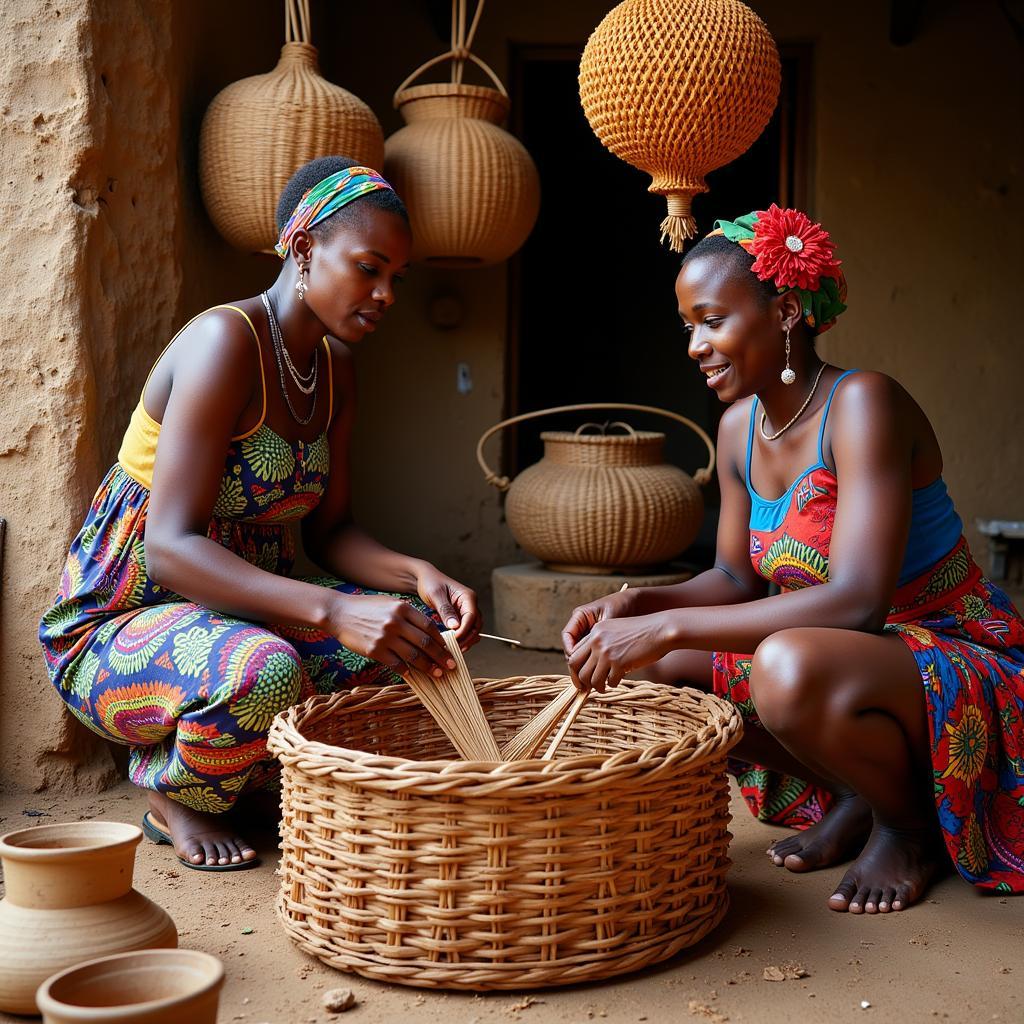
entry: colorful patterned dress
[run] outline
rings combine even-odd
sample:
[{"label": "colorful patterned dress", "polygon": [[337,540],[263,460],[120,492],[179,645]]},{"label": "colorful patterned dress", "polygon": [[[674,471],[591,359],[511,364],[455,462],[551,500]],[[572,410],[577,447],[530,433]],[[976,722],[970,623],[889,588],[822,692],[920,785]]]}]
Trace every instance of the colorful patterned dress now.
[{"label": "colorful patterned dress", "polygon": [[[195,810],[220,813],[231,807],[241,790],[272,780],[275,764],[267,759],[266,736],[275,714],[307,696],[359,684],[400,682],[389,669],[341,646],[334,637],[314,629],[257,624],[203,607],[159,586],[147,575],[144,537],[158,428],[139,401],[118,457],[95,495],[82,528],[71,546],[55,602],[41,620],[40,637],[51,681],[75,717],[106,739],[130,746],[129,776],[136,785],[161,792]],[[294,559],[294,525],[317,506],[323,494],[330,463],[327,429],[312,442],[289,442],[264,423],[267,393],[263,376],[264,413],[254,430],[232,439],[207,536],[250,563],[271,573],[290,575]],[[376,593],[335,579],[318,577],[307,580],[349,594]],[[259,338],[248,316],[236,306],[231,308],[247,319],[258,347]],[[330,381],[330,350],[325,339],[328,373]],[[419,599],[404,596],[426,611]]]},{"label": "colorful patterned dress", "polygon": [[[961,875],[978,887],[1024,893],[1024,621],[1007,596],[984,577],[972,558],[941,478],[914,493],[909,545],[885,628],[901,637],[915,657],[920,671],[929,720],[935,804],[949,854]],[[825,423],[835,390],[848,371],[835,382],[823,412],[818,438],[818,462],[800,475],[786,493],[772,503],[760,497],[749,482],[757,401],[752,404],[746,462],[746,482],[751,499],[750,552],[753,567],[762,577],[787,591],[828,582],[830,543],[838,496],[838,479],[826,466],[822,445]],[[750,809],[759,819],[803,830],[820,820],[831,804],[831,794],[799,779],[736,761],[732,767]],[[735,703],[749,724],[760,726],[748,687],[752,655],[718,652],[713,655],[714,691]]]}]

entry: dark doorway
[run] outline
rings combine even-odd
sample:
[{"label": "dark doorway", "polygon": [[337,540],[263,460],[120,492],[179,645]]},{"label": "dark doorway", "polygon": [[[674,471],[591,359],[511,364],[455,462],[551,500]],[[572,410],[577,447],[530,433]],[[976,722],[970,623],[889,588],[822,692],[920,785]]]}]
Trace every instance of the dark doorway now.
[{"label": "dark doorway", "polygon": [[[650,177],[614,157],[600,145],[588,126],[578,99],[577,76],[581,49],[523,47],[512,51],[515,129],[538,165],[542,191],[541,213],[532,235],[511,265],[507,408],[509,415],[571,403],[618,401],[657,406],[679,412],[698,423],[714,438],[722,409],[688,357],[672,290],[680,258],[659,243],[658,226],[664,214],[664,198],[646,192]],[[783,90],[775,115],[763,134],[746,155],[708,176],[709,192],[694,201],[699,234],[707,233],[716,218],[731,218],[768,204],[805,205],[809,48],[783,50]],[[529,422],[506,433],[505,465],[517,472],[541,458],[540,430],[574,428],[587,419],[604,419],[606,414],[568,414]],[[667,433],[667,459],[690,472],[706,463],[706,447],[692,432],[666,418],[630,413],[606,417]],[[719,496],[714,485],[704,490],[709,512],[699,540],[684,558],[689,564],[711,564]]]}]

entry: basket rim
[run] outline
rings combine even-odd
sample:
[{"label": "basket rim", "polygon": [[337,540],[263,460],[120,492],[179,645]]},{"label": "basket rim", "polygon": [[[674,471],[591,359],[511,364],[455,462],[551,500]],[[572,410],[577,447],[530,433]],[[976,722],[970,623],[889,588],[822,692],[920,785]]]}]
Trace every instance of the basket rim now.
[{"label": "basket rim", "polygon": [[[619,777],[659,774],[664,771],[692,770],[724,755],[742,736],[742,718],[737,708],[723,698],[691,688],[624,679],[614,691],[590,696],[593,703],[613,704],[639,698],[661,707],[698,704],[707,710],[707,723],[681,738],[606,754],[573,755],[556,759],[486,762],[439,759],[425,761],[367,752],[307,739],[301,729],[309,720],[347,709],[366,709],[377,705],[422,706],[407,685],[363,686],[329,695],[315,695],[277,715],[268,737],[268,750],[284,764],[318,776],[331,775],[335,780],[394,791],[397,785],[406,791],[422,790],[437,794],[478,786],[495,794],[526,787],[533,792],[575,784],[590,787],[608,784],[610,774]],[[554,696],[568,682],[568,677],[556,675],[475,678],[483,699],[492,693],[526,688]]]},{"label": "basket rim", "polygon": [[396,93],[394,100],[396,109],[409,102],[427,98],[470,98],[491,100],[508,111],[510,105],[509,100],[493,87],[468,83],[429,82],[410,86]]},{"label": "basket rim", "polygon": [[615,445],[627,445],[650,444],[659,441],[664,441],[666,437],[665,433],[649,431],[637,431],[632,435],[621,435],[577,434],[572,431],[542,431],[539,438],[543,441],[570,442],[588,444]]}]

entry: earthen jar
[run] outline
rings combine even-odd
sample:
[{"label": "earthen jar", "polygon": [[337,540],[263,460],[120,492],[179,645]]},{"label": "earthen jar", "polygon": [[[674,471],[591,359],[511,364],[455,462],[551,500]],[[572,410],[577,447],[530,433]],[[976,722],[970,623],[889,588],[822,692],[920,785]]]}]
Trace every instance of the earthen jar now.
[{"label": "earthen jar", "polygon": [[3,863],[6,893],[0,904],[0,1010],[26,1014],[36,1014],[35,990],[48,977],[74,964],[119,952],[177,945],[177,931],[168,913],[132,888],[135,850],[143,835],[137,826],[117,822],[89,821],[53,824],[14,831],[0,837],[0,857]]},{"label": "earthen jar", "polygon": [[38,989],[37,1000],[45,1024],[183,1024],[216,1024],[219,996],[224,980],[223,964],[215,957],[194,950],[152,949],[100,958],[68,969],[50,978]]}]

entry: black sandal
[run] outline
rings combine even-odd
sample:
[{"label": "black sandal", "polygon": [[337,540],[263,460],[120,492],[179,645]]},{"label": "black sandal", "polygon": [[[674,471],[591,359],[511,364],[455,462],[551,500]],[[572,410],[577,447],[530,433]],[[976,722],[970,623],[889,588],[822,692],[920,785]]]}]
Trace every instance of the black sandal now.
[{"label": "black sandal", "polygon": [[[260,862],[259,857],[225,865],[217,864],[193,863],[183,858],[178,857],[179,862],[184,866],[194,870],[219,872],[245,870],[258,866]],[[169,831],[153,819],[151,811],[146,811],[142,817],[141,826],[146,837],[156,844],[173,846],[173,840]]]}]

